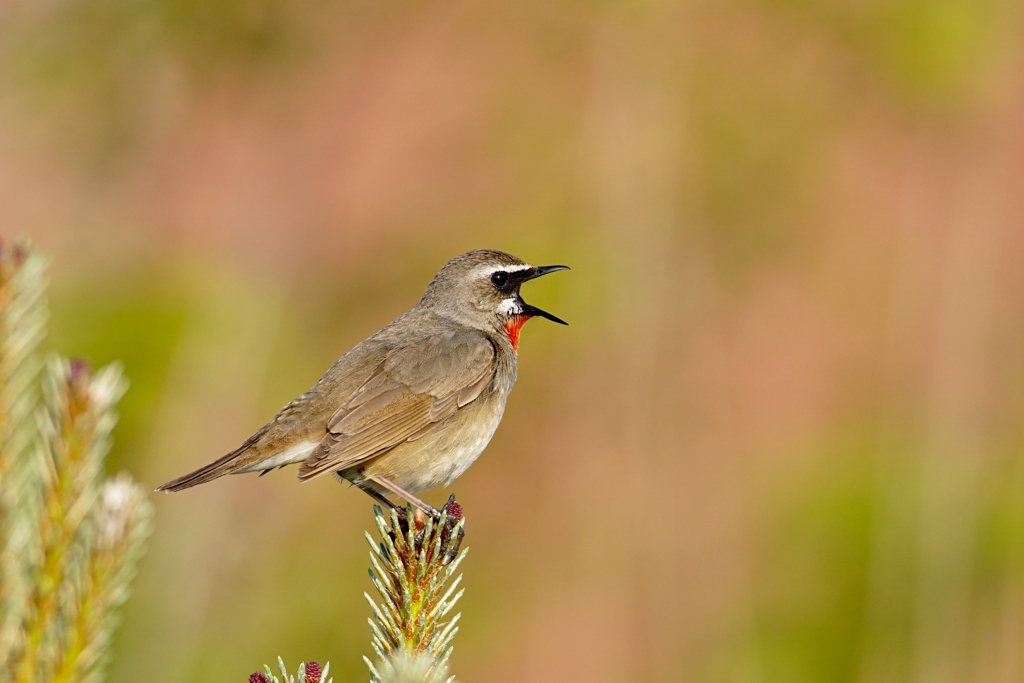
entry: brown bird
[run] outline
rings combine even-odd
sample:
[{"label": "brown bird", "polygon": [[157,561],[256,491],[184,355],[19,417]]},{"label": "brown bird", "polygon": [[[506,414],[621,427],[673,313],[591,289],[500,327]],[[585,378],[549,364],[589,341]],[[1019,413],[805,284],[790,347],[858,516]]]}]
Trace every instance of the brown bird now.
[{"label": "brown bird", "polygon": [[412,494],[454,481],[477,459],[495,433],[517,374],[517,352],[521,327],[530,318],[540,316],[561,324],[566,322],[523,301],[519,288],[524,282],[569,267],[560,265],[535,267],[505,252],[478,249],[452,259],[436,274],[417,305],[342,356],[311,389],[290,403],[235,450],[200,469],[160,486],[159,491],[179,491],[230,474],[267,471],[300,462],[299,479],[304,481],[332,472],[362,489],[376,499],[394,507],[385,494],[396,494],[436,517],[437,511]]}]

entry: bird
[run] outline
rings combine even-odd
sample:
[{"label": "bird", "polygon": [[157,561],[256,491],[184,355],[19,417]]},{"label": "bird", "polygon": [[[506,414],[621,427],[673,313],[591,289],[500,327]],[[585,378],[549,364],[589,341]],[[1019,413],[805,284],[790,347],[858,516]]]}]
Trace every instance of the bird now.
[{"label": "bird", "polygon": [[401,510],[386,496],[395,495],[436,518],[440,513],[414,494],[454,481],[478,458],[492,438],[504,414],[506,402],[516,380],[520,331],[527,321],[537,316],[567,326],[565,321],[524,301],[519,290],[525,282],[569,267],[564,265],[534,266],[504,251],[482,249],[467,252],[448,261],[430,282],[417,305],[348,351],[306,392],[286,405],[275,417],[227,455],[159,487],[157,491],[176,492],[231,474],[266,472],[299,463],[298,478],[304,482],[331,473],[363,490],[377,501]]}]

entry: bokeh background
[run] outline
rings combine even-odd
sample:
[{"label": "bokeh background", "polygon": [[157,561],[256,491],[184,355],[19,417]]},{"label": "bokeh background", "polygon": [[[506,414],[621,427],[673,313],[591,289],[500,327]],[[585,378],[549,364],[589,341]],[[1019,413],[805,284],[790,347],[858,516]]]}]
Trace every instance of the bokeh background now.
[{"label": "bokeh background", "polygon": [[[50,347],[103,364],[120,359],[131,380],[109,465],[155,486],[231,449],[313,382],[345,350],[415,303],[430,276],[451,256],[479,246],[505,249],[536,263],[568,263],[574,270],[527,285],[526,298],[571,321],[567,329],[536,320],[524,330],[518,385],[489,451],[453,486],[469,515],[467,591],[452,670],[465,682],[1005,682],[1024,680],[1024,9],[1012,0],[685,0],[658,2],[261,0],[7,0],[0,4],[0,232],[28,236],[52,256]],[[112,682],[241,682],[266,660],[330,659],[337,681],[364,681],[368,645],[365,529],[373,525],[369,499],[326,479],[300,486],[289,469],[264,477],[233,477],[174,496],[156,495],[157,529],[118,637]]]}]

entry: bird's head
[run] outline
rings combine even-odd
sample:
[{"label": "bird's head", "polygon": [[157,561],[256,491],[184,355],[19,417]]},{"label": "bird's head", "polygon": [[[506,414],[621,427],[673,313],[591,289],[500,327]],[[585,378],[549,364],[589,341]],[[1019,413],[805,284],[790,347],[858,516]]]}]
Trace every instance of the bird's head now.
[{"label": "bird's head", "polygon": [[519,290],[523,283],[549,273],[569,269],[565,265],[533,266],[510,254],[494,250],[477,250],[465,253],[449,261],[438,273],[428,287],[419,304],[476,329],[504,331],[515,349],[518,345],[519,330],[531,317],[541,317],[566,326],[563,320],[524,301]]}]

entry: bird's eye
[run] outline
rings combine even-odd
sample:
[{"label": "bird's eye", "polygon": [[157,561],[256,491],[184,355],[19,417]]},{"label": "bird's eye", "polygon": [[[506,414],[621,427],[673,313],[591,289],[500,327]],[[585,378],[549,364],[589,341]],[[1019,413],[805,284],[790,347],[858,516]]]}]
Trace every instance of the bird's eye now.
[{"label": "bird's eye", "polygon": [[492,274],[491,281],[494,286],[498,288],[504,287],[508,281],[508,273],[503,271],[499,271]]}]

